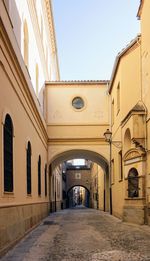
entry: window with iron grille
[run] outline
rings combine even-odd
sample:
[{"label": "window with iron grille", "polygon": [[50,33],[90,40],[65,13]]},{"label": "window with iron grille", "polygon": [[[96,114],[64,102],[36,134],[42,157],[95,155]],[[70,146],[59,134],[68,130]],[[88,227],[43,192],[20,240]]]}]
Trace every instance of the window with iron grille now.
[{"label": "window with iron grille", "polygon": [[27,162],[27,168],[26,166],[27,174],[27,194],[31,194],[31,145],[29,141],[28,143],[27,150],[26,154],[27,153],[26,157],[27,157],[26,161],[27,160],[26,164]]},{"label": "window with iron grille", "polygon": [[44,172],[45,176],[45,196],[47,196],[47,165],[45,163],[45,174]]},{"label": "window with iron grille", "polygon": [[7,114],[5,119],[4,128],[4,141],[3,139],[4,145],[4,191],[9,192],[13,192],[13,126],[11,118],[9,114]]},{"label": "window with iron grille", "polygon": [[38,167],[38,194],[40,197],[41,193],[41,157],[39,154]]},{"label": "window with iron grille", "polygon": [[131,168],[128,175],[128,197],[134,198],[132,197],[138,197],[139,195],[139,184],[138,173],[136,169],[135,168]]}]

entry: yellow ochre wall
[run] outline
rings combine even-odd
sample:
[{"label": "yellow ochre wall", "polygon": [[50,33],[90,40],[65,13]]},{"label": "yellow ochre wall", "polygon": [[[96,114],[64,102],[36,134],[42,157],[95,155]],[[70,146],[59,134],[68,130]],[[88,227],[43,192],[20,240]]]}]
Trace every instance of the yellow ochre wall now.
[{"label": "yellow ochre wall", "polygon": [[[124,119],[128,114],[130,110],[134,107],[139,100],[141,100],[141,70],[140,63],[141,65],[140,56],[140,52],[141,48],[140,43],[140,39],[137,39],[133,45],[124,53],[118,57],[116,70],[114,76],[113,80],[111,84],[111,102],[114,101],[114,121],[111,121],[112,135],[112,141],[121,141],[122,143],[122,148],[120,144],[117,148],[112,142],[112,156],[111,158],[114,162],[112,168],[112,196],[113,206],[112,204],[113,214],[121,219],[123,215],[123,210],[125,195],[125,189],[124,178],[122,181],[120,175],[120,171],[119,152],[122,150],[122,155],[124,155],[124,144],[123,146],[124,140],[123,133],[121,124]],[[117,90],[118,84],[120,87],[120,107],[118,111],[117,102],[118,104]],[[111,113],[113,109],[111,106]]]},{"label": "yellow ochre wall", "polygon": [[[148,208],[150,209],[150,31],[149,27],[150,19],[150,1],[146,0],[142,3],[141,10],[141,17],[140,15],[141,22],[142,42],[141,49],[142,51],[141,55],[142,63],[142,98],[147,110],[146,128],[147,134],[147,141],[146,145],[147,153],[146,175],[146,187],[147,185],[146,192],[146,196],[148,204]],[[148,217],[148,222],[150,225],[150,217]]]}]

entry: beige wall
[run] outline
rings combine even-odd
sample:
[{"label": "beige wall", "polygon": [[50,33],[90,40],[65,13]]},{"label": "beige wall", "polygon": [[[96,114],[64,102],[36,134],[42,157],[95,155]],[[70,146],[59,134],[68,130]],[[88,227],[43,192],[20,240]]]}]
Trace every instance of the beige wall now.
[{"label": "beige wall", "polygon": [[[122,56],[119,63],[118,64],[118,68],[115,73],[111,95],[111,100],[113,101],[114,99],[114,125],[112,122],[112,127],[113,133],[116,133],[116,131],[120,126],[121,121],[125,118],[130,110],[135,106],[137,102],[141,100],[141,71],[140,62],[141,64],[140,57],[140,40],[137,40],[137,44],[136,42],[133,47],[132,47],[123,55]],[[120,85],[120,109],[118,112],[117,107],[117,88],[119,83]],[[119,136],[115,138],[121,138],[121,127],[117,133]]]},{"label": "beige wall", "polygon": [[[1,17],[0,22],[1,34],[0,43],[1,47],[0,54],[0,107],[0,170],[0,233],[0,252],[12,244],[26,233],[30,229],[34,226],[44,217],[48,214],[49,204],[48,192],[46,197],[45,194],[45,185],[44,172],[45,164],[47,164],[47,139],[46,124],[41,112],[41,108],[33,90],[31,80],[27,71],[18,46],[8,15],[2,1],[0,1],[0,13]],[[9,193],[4,191],[4,178],[3,145],[3,130],[5,119],[7,113],[9,114],[12,120],[13,126],[13,175],[14,191]],[[31,160],[31,175],[32,191],[31,195],[27,195],[26,162],[26,156],[27,142],[30,141],[32,153]],[[38,196],[38,158],[41,154],[41,196]]]},{"label": "beige wall", "polygon": [[[109,126],[112,131],[112,141],[122,141],[122,147],[119,142],[117,147],[112,144],[112,157],[113,161],[111,186],[113,203],[113,214],[123,220],[142,224],[147,221],[150,225],[149,209],[150,205],[150,100],[150,35],[149,24],[150,4],[149,0],[142,1],[140,15],[142,36],[135,39],[118,56],[110,85],[111,87],[110,95],[107,95],[108,87],[108,81],[72,82],[47,82],[43,88],[45,80],[59,80],[59,73],[54,29],[53,24],[51,6],[47,0],[42,1],[36,1],[38,5],[36,17],[36,7],[33,1],[24,1],[22,6],[20,1],[6,1],[11,5],[5,6],[4,1],[0,1],[0,19],[1,35],[0,42],[1,46],[0,55],[0,118],[1,125],[0,132],[0,217],[0,229],[1,241],[0,251],[20,237],[48,213],[49,205],[51,180],[47,183],[48,192],[45,198],[44,168],[55,160],[60,158],[64,160],[75,158],[79,155],[96,162],[93,168],[92,177],[98,174],[98,207],[104,210],[104,186],[107,194],[105,210],[109,210],[109,179],[105,172],[109,161],[109,146],[104,140],[104,133]],[[14,193],[5,193],[3,186],[4,181],[3,166],[3,128],[5,117],[8,112],[13,120],[14,134],[13,140],[14,144],[13,150],[14,160]],[[129,199],[127,195],[127,178],[129,170],[134,167],[138,170],[140,187],[140,199]],[[26,150],[28,141],[31,141],[32,153],[32,195],[28,196],[26,192]],[[26,18],[29,30],[29,43],[33,42],[34,46],[29,45],[29,55],[30,63],[27,71],[23,58],[23,23]],[[72,107],[72,99],[77,96],[82,97],[85,104],[84,108],[78,111]],[[35,68],[36,62],[39,66],[40,75],[39,82],[39,95],[38,100],[35,94]],[[38,155],[41,155],[41,195],[38,196]],[[123,176],[121,179],[119,153],[122,149],[122,166]],[[126,141],[124,137],[128,128],[131,134],[130,141]],[[120,107],[118,111],[118,94],[117,89],[120,84]],[[131,142],[136,137],[140,143],[141,148],[137,148],[135,143]],[[137,103],[144,109],[131,111]],[[111,104],[114,100],[114,122],[112,122],[112,109]],[[60,208],[61,196],[57,201],[57,208]],[[41,17],[43,21],[43,39],[41,29]],[[48,61],[46,57],[46,45],[48,49]],[[10,220],[14,220],[11,226]]]},{"label": "beige wall", "polygon": [[[0,156],[1,166],[0,170],[1,176],[1,203],[5,204],[9,204],[13,203],[18,204],[25,203],[23,202],[29,203],[37,201],[43,201],[47,200],[44,195],[44,167],[47,162],[47,141],[46,128],[40,114],[34,102],[34,96],[29,92],[26,81],[24,79],[21,71],[19,71],[20,75],[17,74],[17,69],[18,71],[20,67],[14,68],[13,57],[8,54],[3,42],[2,43],[4,53],[1,55],[2,63],[0,68],[1,80],[1,87],[2,89],[0,97],[0,108],[1,126],[0,130],[1,142],[1,158]],[[14,136],[13,140],[14,144],[13,151],[14,149],[14,194],[7,194],[3,192],[3,143],[2,145],[3,138],[3,126],[7,112],[11,117],[13,122],[14,132]],[[32,151],[32,197],[27,197],[26,190],[26,150],[28,141],[32,142],[31,143]],[[42,194],[40,198],[38,197],[37,192],[37,170],[38,156],[41,155],[41,170]],[[30,100],[28,98],[30,94]],[[9,46],[9,47],[11,51],[11,47]]]},{"label": "beige wall", "polygon": [[[131,204],[131,210],[133,207],[130,200],[128,200],[128,195],[127,191],[128,187],[126,178],[128,177],[128,173],[130,169],[135,167],[139,171],[139,176],[143,176],[144,166],[144,160],[143,165],[140,163],[137,168],[134,163],[134,159],[131,159],[131,163],[128,168],[126,167],[125,156],[128,151],[136,149],[131,139],[136,138],[141,138],[143,145],[144,135],[143,114],[139,115],[137,111],[131,112],[133,108],[141,99],[141,61],[140,57],[141,53],[141,42],[138,36],[118,57],[119,60],[117,60],[118,64],[117,68],[114,74],[114,79],[112,83],[111,90],[111,100],[114,101],[114,121],[112,121],[112,165],[111,171],[112,181],[112,194],[113,204],[112,209],[115,216],[124,218],[124,220],[133,220],[138,223],[138,222],[142,223],[144,213],[141,208],[142,214],[137,215],[139,220],[134,220],[134,215],[131,213],[131,217],[127,217],[130,213],[129,207]],[[134,207],[138,209],[138,206],[145,204],[142,198],[143,194],[142,193],[141,200],[142,201],[134,199]],[[129,145],[124,138],[127,128],[131,134]],[[122,179],[121,176],[121,164],[120,153],[122,150]],[[120,97],[118,102],[118,85],[120,86]],[[120,143],[113,143],[113,142],[117,141],[122,141],[122,147]],[[128,210],[124,211],[125,206],[127,206]],[[120,107],[118,111],[118,103],[119,101]],[[136,215],[136,209],[135,211],[135,217]]]},{"label": "beige wall", "polygon": [[[60,139],[85,139],[96,139],[103,138],[103,134],[107,128],[109,120],[108,107],[108,102],[109,100],[106,94],[107,90],[107,83],[103,82],[90,82],[80,82],[76,83],[66,82],[62,82],[60,83],[47,83],[47,90],[46,94],[47,96],[47,117],[48,131],[48,135],[51,140]],[[80,110],[75,110],[72,105],[73,98],[79,96],[84,99],[85,107]]]},{"label": "beige wall", "polygon": [[[108,184],[106,184],[106,179],[107,179],[106,175],[101,167],[98,164],[98,193],[99,209],[102,210],[107,211],[108,209],[109,201],[108,194],[109,196],[108,191]],[[104,201],[104,192],[105,194],[105,204]]]},{"label": "beige wall", "polygon": [[93,162],[91,166],[91,204],[93,208],[102,210],[104,211],[108,211],[109,209],[109,188],[108,177],[108,173],[105,173],[101,166]]},{"label": "beige wall", "polygon": [[[108,124],[108,96],[106,95],[107,89],[107,84],[103,83],[104,84],[96,83],[91,84],[85,83],[70,84],[66,82],[65,84],[47,84],[47,102],[48,106],[47,109],[47,123],[51,125],[53,124],[62,125],[81,125]],[[79,111],[73,108],[72,103],[73,97],[82,97],[85,103],[85,107]]]},{"label": "beige wall", "polygon": [[[142,6],[141,11],[141,21],[142,41],[142,51],[141,55],[142,61],[142,98],[145,104],[147,111],[147,140],[146,149],[148,150],[147,154],[147,158],[146,173],[147,174],[146,181],[147,186],[146,195],[149,208],[150,208],[150,137],[150,98],[149,100],[150,94],[150,35],[149,24],[150,20],[149,16],[150,12],[150,2],[147,0],[145,0]],[[150,224],[150,216],[148,219],[148,223]]]},{"label": "beige wall", "polygon": [[[50,163],[55,159],[61,154],[71,151],[76,150],[85,150],[93,152],[96,152],[101,155],[106,159],[110,158],[109,157],[109,149],[108,145],[104,141],[104,137],[103,135],[108,126],[109,122],[109,116],[108,109],[109,99],[107,95],[107,88],[108,90],[107,82],[60,82],[56,83],[47,83],[46,87],[47,105],[47,111],[48,135],[49,139],[48,146],[48,159]],[[78,96],[82,97],[85,103],[85,107],[80,110],[75,110],[72,105],[73,98]]]}]

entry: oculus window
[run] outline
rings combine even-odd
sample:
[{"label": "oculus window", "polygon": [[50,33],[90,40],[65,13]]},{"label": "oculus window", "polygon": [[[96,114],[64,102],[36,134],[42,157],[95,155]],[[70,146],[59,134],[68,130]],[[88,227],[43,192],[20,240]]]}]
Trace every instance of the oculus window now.
[{"label": "oculus window", "polygon": [[83,108],[84,106],[84,100],[80,97],[75,97],[72,101],[72,106],[77,110],[79,110]]}]

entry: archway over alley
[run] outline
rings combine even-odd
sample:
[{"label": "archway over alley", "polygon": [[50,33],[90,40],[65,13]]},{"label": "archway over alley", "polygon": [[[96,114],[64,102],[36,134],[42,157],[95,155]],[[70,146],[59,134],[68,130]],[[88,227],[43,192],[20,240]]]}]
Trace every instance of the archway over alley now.
[{"label": "archway over alley", "polygon": [[[84,150],[78,149],[80,150],[70,150],[60,154],[50,163],[49,171],[50,189],[52,192],[50,196],[51,205],[51,209],[55,211],[59,208],[57,203],[58,199],[57,194],[58,181],[57,180],[58,174],[58,170],[60,165],[65,166],[62,169],[62,178],[65,176],[62,187],[63,193],[67,199],[67,204],[62,203],[62,207],[66,206],[67,207],[71,205],[68,202],[68,193],[73,187],[78,186],[85,187],[89,191],[90,199],[87,205],[90,207],[97,208],[98,203],[101,209],[105,211],[110,211],[110,192],[109,183],[110,185],[109,176],[109,172],[108,161],[101,155],[96,152],[88,150]],[[67,163],[76,159],[84,159],[86,163],[84,166],[70,165]]]}]

